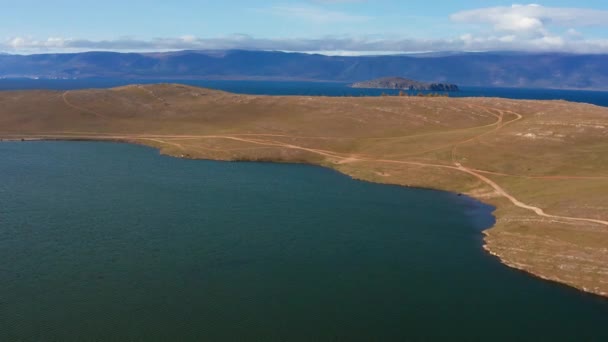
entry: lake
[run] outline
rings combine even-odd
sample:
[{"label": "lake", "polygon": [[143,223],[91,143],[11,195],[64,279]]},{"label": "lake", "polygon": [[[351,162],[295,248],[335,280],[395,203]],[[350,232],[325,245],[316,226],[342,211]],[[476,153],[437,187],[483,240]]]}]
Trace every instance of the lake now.
[{"label": "lake", "polygon": [[[379,96],[383,94],[397,95],[399,90],[367,89],[361,89],[349,88],[348,83],[334,82],[313,82],[279,81],[194,80],[172,79],[81,79],[65,80],[43,79],[0,79],[0,90],[54,89],[59,90],[70,90],[88,88],[107,88],[137,83],[144,84],[170,82],[217,89],[240,94],[271,95],[339,96]],[[566,90],[544,89],[509,88],[477,87],[469,87],[463,86],[459,92],[449,93],[453,97],[499,97],[515,99],[564,100],[589,103],[608,107],[608,92],[601,91]]]},{"label": "lake", "polygon": [[307,165],[197,161],[167,157],[150,148],[125,144],[92,142],[2,142],[0,146],[0,341],[76,341],[109,340],[136,341],[404,341],[409,340],[608,341],[608,301],[558,284],[543,281],[507,267],[482,250],[482,231],[493,224],[492,208],[466,197],[444,192],[368,183],[354,180],[331,170]]}]

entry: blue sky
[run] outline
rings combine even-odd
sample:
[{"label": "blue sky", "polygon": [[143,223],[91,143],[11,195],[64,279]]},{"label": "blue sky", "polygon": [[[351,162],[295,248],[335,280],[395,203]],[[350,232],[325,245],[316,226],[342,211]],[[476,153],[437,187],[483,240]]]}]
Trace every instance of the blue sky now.
[{"label": "blue sky", "polygon": [[130,51],[158,51],[186,49],[221,49],[234,48],[318,52],[333,54],[397,53],[410,52],[458,50],[465,51],[516,50],[584,52],[608,52],[608,0],[571,1],[567,0],[517,4],[510,1],[451,0],[419,1],[375,0],[312,0],[254,1],[236,0],[212,1],[204,0],[166,1],[120,0],[88,1],[65,0],[47,1],[22,0],[6,2],[0,15],[0,51],[14,53],[60,52],[95,50]]}]

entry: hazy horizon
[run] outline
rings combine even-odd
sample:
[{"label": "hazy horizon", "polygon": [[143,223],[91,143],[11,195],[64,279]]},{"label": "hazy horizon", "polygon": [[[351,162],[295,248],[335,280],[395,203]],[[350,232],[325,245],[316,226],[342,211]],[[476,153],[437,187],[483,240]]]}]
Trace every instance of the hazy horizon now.
[{"label": "hazy horizon", "polygon": [[209,55],[216,53],[226,53],[239,51],[254,52],[282,53],[289,54],[319,55],[331,57],[362,57],[395,56],[430,57],[461,55],[487,54],[518,55],[607,55],[608,51],[604,52],[585,52],[545,51],[518,51],[514,50],[478,51],[436,51],[402,52],[391,51],[383,52],[370,52],[366,51],[360,52],[336,51],[299,51],[277,50],[243,49],[236,48],[232,49],[189,49],[167,50],[131,51],[95,50],[71,51],[48,51],[25,53],[0,52],[0,55],[27,56],[40,55],[65,54],[109,53],[128,54],[140,54],[144,55],[163,54],[194,53],[199,53]]}]

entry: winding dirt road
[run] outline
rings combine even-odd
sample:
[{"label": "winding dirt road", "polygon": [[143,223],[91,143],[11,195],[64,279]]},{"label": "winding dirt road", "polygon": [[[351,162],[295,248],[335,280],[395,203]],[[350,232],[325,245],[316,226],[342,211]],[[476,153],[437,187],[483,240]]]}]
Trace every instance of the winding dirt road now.
[{"label": "winding dirt road", "polygon": [[563,216],[547,214],[540,208],[526,204],[520,201],[513,196],[508,193],[501,187],[496,183],[488,178],[465,167],[458,163],[455,163],[458,169],[471,175],[476,177],[492,187],[501,195],[505,197],[518,207],[533,211],[539,216],[549,218],[574,221],[579,221],[595,223],[604,225],[608,226],[608,221],[594,219]]}]

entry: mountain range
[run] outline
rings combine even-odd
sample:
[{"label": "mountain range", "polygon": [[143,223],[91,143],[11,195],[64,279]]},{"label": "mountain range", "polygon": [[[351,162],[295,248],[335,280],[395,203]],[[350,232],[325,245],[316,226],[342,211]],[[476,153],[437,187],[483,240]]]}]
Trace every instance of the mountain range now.
[{"label": "mountain range", "polygon": [[357,56],[349,57],[267,51],[230,50],[226,51],[188,51],[153,53],[86,52],[78,53],[22,55],[0,55],[0,78],[34,77],[41,78],[87,78],[164,79],[248,79],[358,82],[381,77],[404,77],[427,82],[455,83],[464,86],[561,88],[582,89],[608,89],[608,55],[549,53],[520,53],[508,52],[474,53],[454,53],[378,56]]}]

